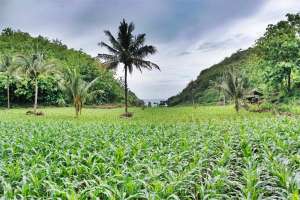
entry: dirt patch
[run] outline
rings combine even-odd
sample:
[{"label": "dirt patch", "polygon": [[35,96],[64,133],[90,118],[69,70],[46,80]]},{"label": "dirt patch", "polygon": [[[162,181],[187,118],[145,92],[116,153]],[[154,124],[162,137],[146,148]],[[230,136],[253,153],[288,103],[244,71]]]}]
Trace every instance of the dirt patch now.
[{"label": "dirt patch", "polygon": [[251,112],[263,113],[268,112],[272,112],[272,110],[266,109],[258,109],[254,110],[248,110]]},{"label": "dirt patch", "polygon": [[27,110],[26,115],[33,115],[40,116],[44,116],[44,113],[41,111],[33,112],[35,111],[28,111]]},{"label": "dirt patch", "polygon": [[93,106],[93,108],[106,109],[110,109],[119,108],[123,107],[123,105],[115,104],[104,104],[106,105],[101,105]]},{"label": "dirt patch", "polygon": [[278,116],[279,115],[285,116],[292,117],[296,115],[290,112],[277,112]]},{"label": "dirt patch", "polygon": [[279,115],[291,117],[295,116],[296,115],[290,112],[282,112],[274,110],[266,109],[258,109],[256,110],[252,110],[249,112],[263,113],[267,113],[267,112],[271,113],[275,115]]},{"label": "dirt patch", "polygon": [[120,115],[120,117],[125,118],[129,118],[133,117],[133,113],[129,112],[125,113],[124,113]]}]

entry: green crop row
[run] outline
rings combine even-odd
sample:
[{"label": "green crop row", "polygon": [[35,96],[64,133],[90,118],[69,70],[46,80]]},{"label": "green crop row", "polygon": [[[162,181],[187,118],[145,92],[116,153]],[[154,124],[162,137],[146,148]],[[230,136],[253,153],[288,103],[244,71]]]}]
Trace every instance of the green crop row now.
[{"label": "green crop row", "polygon": [[6,199],[39,199],[176,199],[299,199],[300,175],[300,125],[297,119],[280,117],[271,119],[264,118],[253,120],[244,118],[228,121],[171,124],[164,124],[151,125],[146,122],[112,124],[95,122],[79,124],[69,122],[39,121],[0,121],[0,195]]}]

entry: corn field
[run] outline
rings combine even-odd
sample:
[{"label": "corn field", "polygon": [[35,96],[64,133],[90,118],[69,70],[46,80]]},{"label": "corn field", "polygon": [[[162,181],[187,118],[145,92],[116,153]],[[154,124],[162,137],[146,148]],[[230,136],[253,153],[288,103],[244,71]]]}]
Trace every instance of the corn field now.
[{"label": "corn field", "polygon": [[299,199],[300,183],[300,120],[284,117],[277,118],[263,118],[255,120],[244,118],[240,118],[233,120],[212,120],[200,122],[159,124],[143,122],[110,123],[96,122],[76,123],[68,121],[48,121],[44,120],[30,121],[0,121],[0,195],[5,199],[105,199],[242,199]]}]

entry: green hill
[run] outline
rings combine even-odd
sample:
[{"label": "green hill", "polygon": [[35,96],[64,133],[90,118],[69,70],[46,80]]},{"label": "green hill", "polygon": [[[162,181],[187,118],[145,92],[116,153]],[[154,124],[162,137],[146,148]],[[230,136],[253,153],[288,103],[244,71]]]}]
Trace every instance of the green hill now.
[{"label": "green hill", "polygon": [[263,92],[265,98],[273,102],[285,102],[294,101],[300,97],[299,87],[300,83],[300,73],[299,69],[300,63],[299,59],[300,51],[300,14],[287,14],[286,19],[275,24],[271,24],[267,27],[264,35],[258,39],[253,47],[246,50],[240,50],[216,65],[202,71],[196,80],[189,83],[186,88],[182,90],[179,94],[168,99],[167,103],[172,106],[180,104],[189,104],[193,102],[200,104],[216,103],[220,101],[220,92],[212,87],[212,82],[217,82],[219,77],[229,68],[236,68],[243,73],[243,77],[248,84],[249,88],[257,89]]},{"label": "green hill", "polygon": [[225,58],[224,60],[219,63],[212,66],[200,72],[196,80],[190,82],[178,95],[171,97],[167,100],[168,105],[173,106],[180,104],[192,104],[193,98],[196,103],[205,104],[214,103],[219,101],[220,97],[219,91],[211,87],[211,82],[216,80],[217,78],[221,76],[224,71],[229,67],[233,66],[234,67],[239,67],[245,62],[247,62],[247,60],[250,56],[252,49],[250,48],[246,50],[240,50],[229,57]]},{"label": "green hill", "polygon": [[[93,99],[86,103],[91,104],[118,103],[124,102],[124,94],[122,81],[115,78],[114,73],[105,69],[99,61],[82,51],[69,48],[60,41],[58,40],[50,40],[42,36],[34,37],[27,33],[6,28],[2,32],[0,36],[0,57],[4,54],[9,54],[15,57],[19,55],[29,55],[33,48],[37,48],[45,53],[48,59],[55,59],[59,66],[68,66],[79,67],[81,73],[87,82],[97,77],[101,77],[96,84],[94,89],[103,91]],[[63,103],[70,103],[70,102],[60,89],[58,85],[58,80],[52,76],[44,77],[40,81],[39,103],[46,105],[55,105]],[[33,85],[30,80],[26,78],[23,78],[19,80],[14,80],[11,87],[13,92],[11,98],[13,105],[19,104],[17,105],[31,104],[33,100]],[[4,77],[0,75],[0,104],[4,105],[6,102],[6,91],[4,81]],[[134,93],[130,92],[129,101],[133,104],[139,101]]]}]

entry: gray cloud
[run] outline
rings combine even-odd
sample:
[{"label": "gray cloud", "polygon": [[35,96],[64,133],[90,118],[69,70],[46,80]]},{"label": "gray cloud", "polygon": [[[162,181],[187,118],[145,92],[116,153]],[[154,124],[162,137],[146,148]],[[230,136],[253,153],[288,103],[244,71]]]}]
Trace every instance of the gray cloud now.
[{"label": "gray cloud", "polygon": [[204,42],[199,45],[197,49],[198,50],[202,52],[206,52],[213,51],[217,50],[221,48],[226,48],[231,45],[242,40],[246,40],[249,38],[243,34],[239,33],[240,34],[236,34],[229,38],[227,38],[220,40],[214,41],[210,41]]},{"label": "gray cloud", "polygon": [[200,45],[197,49],[198,50],[203,52],[207,52],[221,48],[226,48],[226,45],[228,45],[234,40],[231,38],[223,40],[222,41],[212,42],[205,42],[201,44]]},{"label": "gray cloud", "polygon": [[[251,0],[235,1],[231,4],[226,0],[219,0],[217,4],[210,0],[164,0],[166,1],[156,0],[149,1],[143,0],[113,0],[109,1],[103,0],[45,0],[47,1],[31,0],[22,1],[14,0],[0,0],[4,6],[0,6],[1,19],[5,25],[12,25],[18,28],[24,28],[29,30],[38,29],[43,30],[47,29],[72,37],[79,37],[88,35],[96,30],[111,29],[115,29],[122,17],[134,21],[141,31],[146,32],[155,40],[162,42],[172,41],[178,37],[188,39],[193,39],[196,35],[200,35],[214,27],[220,23],[226,23],[237,17],[244,17],[253,13],[260,5],[260,0]],[[210,13],[214,11],[215,14]]]},{"label": "gray cloud", "polygon": [[181,56],[190,55],[192,53],[188,51],[184,51],[176,55]]},{"label": "gray cloud", "polygon": [[[143,32],[147,33],[147,41],[158,48],[159,53],[150,58],[161,66],[163,72],[147,72],[142,75],[135,73],[130,79],[131,89],[142,98],[150,98],[167,97],[176,93],[185,86],[191,77],[196,77],[202,68],[218,61],[238,48],[245,47],[253,42],[253,30],[244,33],[241,29],[236,29],[236,33],[224,34],[231,27],[235,24],[246,19],[255,19],[258,23],[269,17],[260,13],[270,13],[274,16],[281,16],[283,11],[293,8],[299,10],[300,6],[298,0],[285,0],[286,7],[272,0],[187,0],[116,0],[58,0],[0,0],[0,28],[9,27],[27,32],[34,35],[42,35],[52,39],[58,38],[71,47],[77,49],[82,49],[93,56],[102,51],[96,44],[100,41],[107,41],[102,31],[107,29],[115,33],[120,21],[124,18],[135,23],[136,27],[136,33]],[[163,92],[159,87],[160,80],[170,80],[168,85],[166,81]],[[278,4],[281,11],[271,9]],[[256,29],[260,31],[269,21],[263,26]],[[260,18],[256,19],[258,13]],[[152,84],[155,80],[157,84]]]}]

